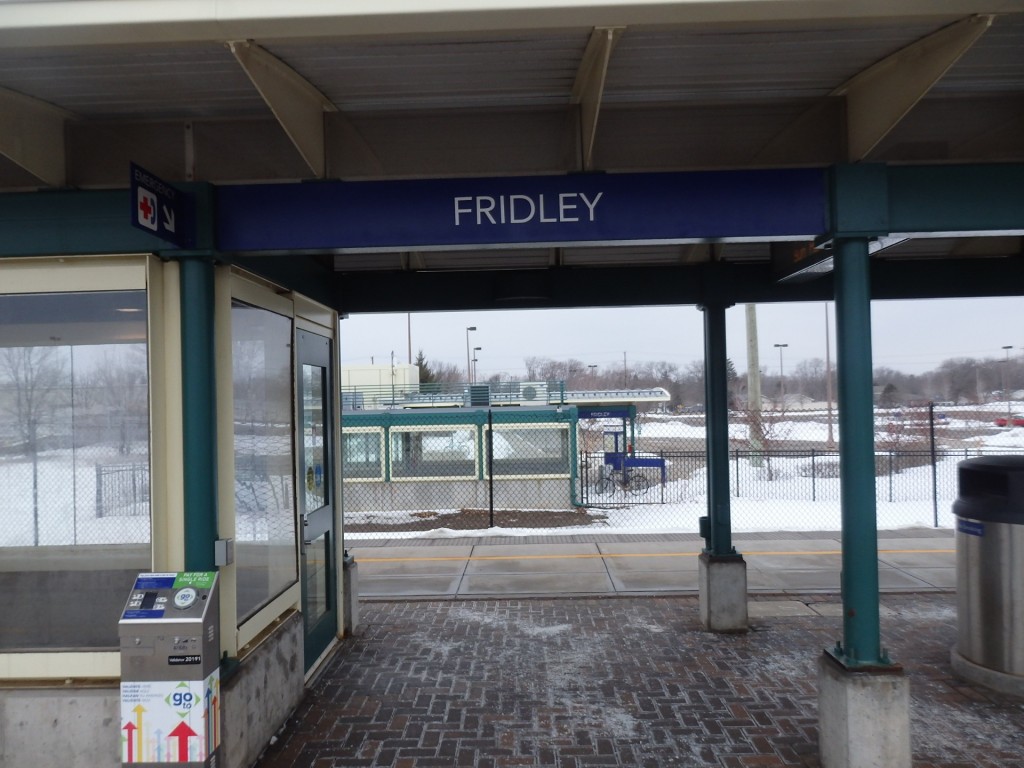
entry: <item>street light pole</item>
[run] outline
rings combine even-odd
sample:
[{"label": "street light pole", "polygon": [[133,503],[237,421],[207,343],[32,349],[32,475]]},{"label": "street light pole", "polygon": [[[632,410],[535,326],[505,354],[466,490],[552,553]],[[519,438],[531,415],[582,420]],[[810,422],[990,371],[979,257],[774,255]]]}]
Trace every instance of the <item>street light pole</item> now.
[{"label": "street light pole", "polygon": [[1014,347],[1011,345],[1005,345],[1001,347],[1005,351],[1004,369],[1003,367],[1002,384],[1003,396],[1006,400],[1007,406],[1007,419],[1006,423],[1007,427],[1012,427],[1011,410],[1011,404],[1009,394],[1007,390],[1007,374],[1009,366],[1009,351]]},{"label": "street light pole", "polygon": [[780,368],[780,407],[784,407],[784,398],[785,394],[784,379],[783,356],[783,349],[789,346],[783,342],[782,344],[774,344],[774,347],[779,348]]},{"label": "street light pole", "polygon": [[481,351],[483,348],[478,346],[473,348],[472,364],[473,364],[472,370],[472,374],[471,383],[476,383],[477,377],[477,362],[478,364],[477,352]]},{"label": "street light pole", "polygon": [[466,327],[466,344],[467,374],[467,382],[472,384],[472,376],[469,334],[471,331],[475,331],[478,329],[474,326]]}]

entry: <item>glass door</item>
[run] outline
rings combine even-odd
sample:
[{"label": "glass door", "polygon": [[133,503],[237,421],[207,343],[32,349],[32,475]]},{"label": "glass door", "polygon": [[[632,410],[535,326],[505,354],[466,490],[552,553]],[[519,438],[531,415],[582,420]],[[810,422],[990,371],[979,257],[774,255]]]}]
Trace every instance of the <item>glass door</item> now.
[{"label": "glass door", "polygon": [[300,476],[299,508],[302,524],[301,571],[302,598],[305,629],[305,664],[307,671],[337,635],[338,619],[338,602],[336,572],[337,559],[334,525],[333,437],[331,340],[300,329],[296,334],[297,395],[299,410],[300,439],[298,445]]}]

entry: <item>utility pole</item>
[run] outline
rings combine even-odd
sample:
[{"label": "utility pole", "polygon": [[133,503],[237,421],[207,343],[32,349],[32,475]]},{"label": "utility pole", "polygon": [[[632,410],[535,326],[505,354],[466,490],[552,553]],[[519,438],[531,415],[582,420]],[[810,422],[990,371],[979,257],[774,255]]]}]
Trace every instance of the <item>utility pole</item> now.
[{"label": "utility pole", "polygon": [[748,404],[749,440],[754,454],[752,458],[752,465],[760,467],[760,452],[763,448],[761,441],[762,436],[760,427],[761,417],[761,380],[759,360],[756,304],[745,304],[747,348]]}]

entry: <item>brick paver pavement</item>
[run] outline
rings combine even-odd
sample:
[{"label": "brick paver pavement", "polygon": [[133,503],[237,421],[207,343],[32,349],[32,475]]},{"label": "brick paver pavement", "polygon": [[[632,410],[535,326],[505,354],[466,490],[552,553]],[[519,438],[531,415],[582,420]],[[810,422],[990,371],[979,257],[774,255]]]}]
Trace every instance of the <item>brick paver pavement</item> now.
[{"label": "brick paver pavement", "polygon": [[[342,647],[259,762],[259,768],[327,768],[331,766],[391,766],[401,768],[436,766],[718,766],[722,768],[818,765],[816,658],[841,636],[840,620],[819,615],[757,619],[745,635],[712,635],[701,630],[695,596],[664,597],[519,599],[363,603],[361,628]],[[1024,700],[1000,696],[952,677],[948,652],[955,639],[955,596],[947,593],[884,595],[883,639],[894,660],[903,665],[911,681],[914,768],[1024,767]],[[838,602],[836,595],[800,597],[804,603]]]}]

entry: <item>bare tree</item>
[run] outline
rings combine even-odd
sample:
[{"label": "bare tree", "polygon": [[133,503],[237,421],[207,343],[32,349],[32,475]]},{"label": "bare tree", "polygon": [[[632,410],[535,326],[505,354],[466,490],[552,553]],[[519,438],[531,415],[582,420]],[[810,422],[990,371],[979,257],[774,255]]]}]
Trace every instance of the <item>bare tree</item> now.
[{"label": "bare tree", "polygon": [[44,438],[51,432],[57,409],[66,405],[69,392],[65,362],[60,347],[11,347],[0,350],[0,373],[6,393],[2,399],[3,409],[10,417],[25,452],[32,462],[33,545],[38,546],[40,542],[39,527],[39,456]]},{"label": "bare tree", "polygon": [[145,345],[131,345],[123,348],[106,348],[90,382],[95,398],[116,420],[116,430],[119,455],[131,454],[133,442],[145,440],[148,414],[148,376]]},{"label": "bare tree", "polygon": [[434,381],[440,383],[452,383],[463,382],[465,379],[465,371],[456,364],[439,362],[431,362],[430,366],[434,376]]},{"label": "bare tree", "polygon": [[740,422],[746,424],[749,429],[752,463],[757,467],[759,458],[763,456],[765,460],[764,464],[767,470],[767,480],[775,480],[771,459],[774,453],[780,450],[782,445],[789,437],[791,425],[787,418],[788,413],[783,403],[779,403],[769,409],[747,408],[740,411]]}]

